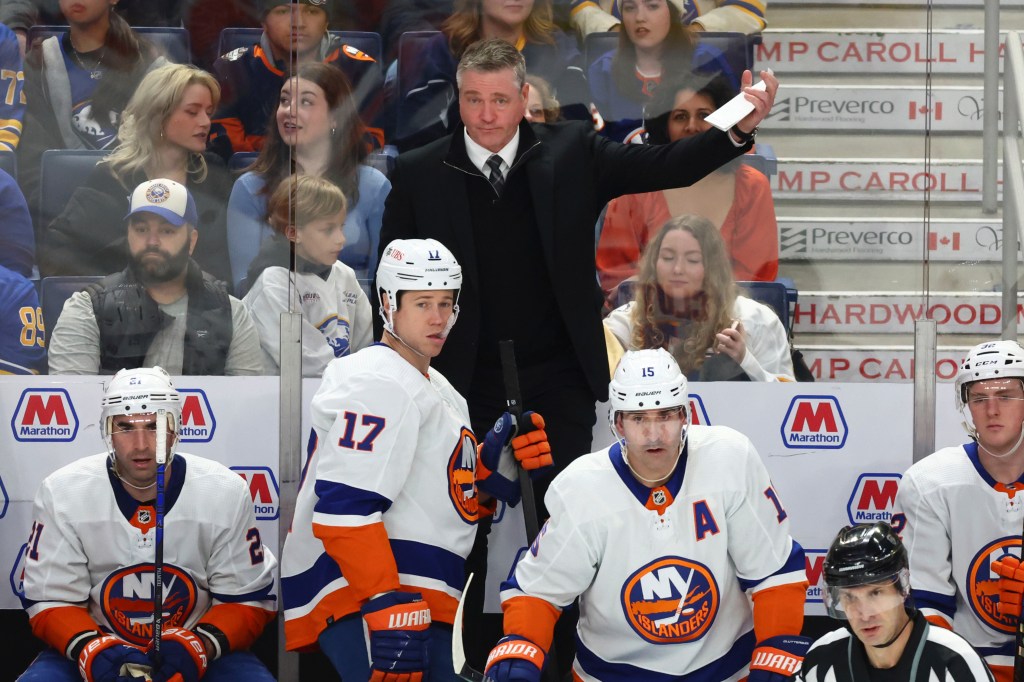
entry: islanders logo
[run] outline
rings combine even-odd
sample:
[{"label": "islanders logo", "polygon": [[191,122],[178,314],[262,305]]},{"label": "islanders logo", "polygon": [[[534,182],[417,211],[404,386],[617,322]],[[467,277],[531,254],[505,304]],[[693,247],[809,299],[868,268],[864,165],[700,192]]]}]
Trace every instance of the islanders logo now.
[{"label": "islanders logo", "polygon": [[970,562],[966,579],[966,592],[970,606],[980,620],[995,631],[1008,634],[1016,633],[1017,619],[1001,615],[998,610],[999,597],[998,576],[991,569],[991,563],[1009,554],[1021,558],[1021,536],[1008,536],[994,541],[983,547]]},{"label": "islanders logo", "polygon": [[454,507],[462,520],[468,524],[475,524],[478,519],[478,499],[475,484],[475,467],[477,452],[477,442],[473,432],[464,426],[460,432],[458,442],[449,459],[447,467],[448,488],[449,496]]},{"label": "islanders logo", "polygon": [[[154,607],[153,603],[155,578],[152,564],[146,563],[120,569],[110,574],[103,584],[100,596],[100,605],[116,635],[133,644],[145,646],[152,640]],[[175,566],[165,564],[163,574],[163,622],[165,627],[183,627],[197,605],[197,587],[195,582],[186,572]]]},{"label": "islanders logo", "polygon": [[657,644],[670,644],[696,641],[705,635],[716,617],[720,602],[720,591],[713,576],[707,567],[697,562],[679,557],[663,557],[649,563],[635,572],[626,580],[621,593],[622,607],[628,623],[644,640]]}]

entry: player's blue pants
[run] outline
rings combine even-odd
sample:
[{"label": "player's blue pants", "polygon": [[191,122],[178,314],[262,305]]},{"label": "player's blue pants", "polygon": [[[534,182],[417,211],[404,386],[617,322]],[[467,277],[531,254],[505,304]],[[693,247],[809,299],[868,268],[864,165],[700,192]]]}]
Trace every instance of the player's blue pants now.
[{"label": "player's blue pants", "polygon": [[[212,662],[203,678],[204,682],[274,682],[275,678],[257,657],[249,652],[232,652]],[[82,682],[77,665],[53,649],[48,649],[41,652],[26,671],[15,682]]]},{"label": "player's blue pants", "polygon": [[[321,649],[345,682],[362,682],[370,679],[370,664],[365,641],[362,617],[354,615],[335,622],[321,633],[318,640]],[[429,682],[457,682],[451,655],[452,633],[450,626],[434,625],[430,627],[429,651],[430,667]]]}]

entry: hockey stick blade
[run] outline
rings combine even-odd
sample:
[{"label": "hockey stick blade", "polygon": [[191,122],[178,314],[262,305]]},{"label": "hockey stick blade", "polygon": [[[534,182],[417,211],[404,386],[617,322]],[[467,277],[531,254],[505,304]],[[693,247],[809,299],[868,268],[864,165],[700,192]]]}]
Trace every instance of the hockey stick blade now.
[{"label": "hockey stick blade", "polygon": [[453,623],[452,642],[452,652],[453,667],[460,679],[470,682],[482,682],[486,679],[483,674],[469,666],[466,660],[463,643],[462,626],[464,607],[470,585],[475,575],[471,573],[468,577],[458,604]]}]

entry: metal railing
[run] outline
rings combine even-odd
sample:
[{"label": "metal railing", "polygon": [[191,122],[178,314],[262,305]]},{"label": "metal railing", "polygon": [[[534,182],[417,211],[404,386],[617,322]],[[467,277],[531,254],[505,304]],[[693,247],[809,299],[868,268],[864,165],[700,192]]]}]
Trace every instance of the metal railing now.
[{"label": "metal railing", "polygon": [[[1004,44],[1003,115],[1002,137],[1003,145],[1003,170],[1002,313],[1003,326],[1001,335],[1002,339],[1017,339],[1017,308],[1018,248],[1022,227],[1021,203],[1024,198],[1024,172],[1021,165],[1020,117],[1024,109],[1024,53],[1019,32],[1012,31],[1007,33]],[[986,110],[995,107],[986,105]]]}]

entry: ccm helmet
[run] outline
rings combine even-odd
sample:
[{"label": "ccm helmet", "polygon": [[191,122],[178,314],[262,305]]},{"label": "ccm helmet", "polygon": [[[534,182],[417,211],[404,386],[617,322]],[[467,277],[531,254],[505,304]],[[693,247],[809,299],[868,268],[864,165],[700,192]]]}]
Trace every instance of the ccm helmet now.
[{"label": "ccm helmet", "polygon": [[[112,432],[113,418],[119,415],[155,414],[160,409],[165,409],[167,417],[167,429],[175,434],[175,440],[173,445],[177,445],[177,437],[181,416],[181,396],[174,387],[168,374],[163,368],[156,366],[149,368],[123,369],[117,372],[107,386],[101,404],[101,432],[108,449],[108,453],[113,456]],[[174,447],[168,448],[172,454]]]},{"label": "ccm helmet", "polygon": [[385,249],[377,269],[376,284],[379,293],[387,294],[387,308],[386,312],[382,295],[379,313],[384,322],[384,329],[395,336],[392,320],[398,306],[398,294],[402,291],[454,290],[455,305],[443,334],[447,336],[459,315],[458,298],[462,283],[462,269],[449,249],[435,239],[397,239],[389,243]]},{"label": "ccm helmet", "polygon": [[1024,378],[1024,350],[1018,342],[1010,340],[1000,340],[980,344],[971,349],[962,362],[955,380],[955,397],[957,410],[962,412],[967,403],[967,387],[971,382],[1002,378]]},{"label": "ccm helmet", "polygon": [[823,578],[825,583],[824,600],[830,616],[839,619],[847,618],[841,593],[844,588],[878,584],[893,584],[898,588],[891,605],[879,605],[884,609],[903,603],[909,594],[909,568],[907,552],[895,531],[885,521],[844,527],[835,538],[827,553],[823,566]]}]

